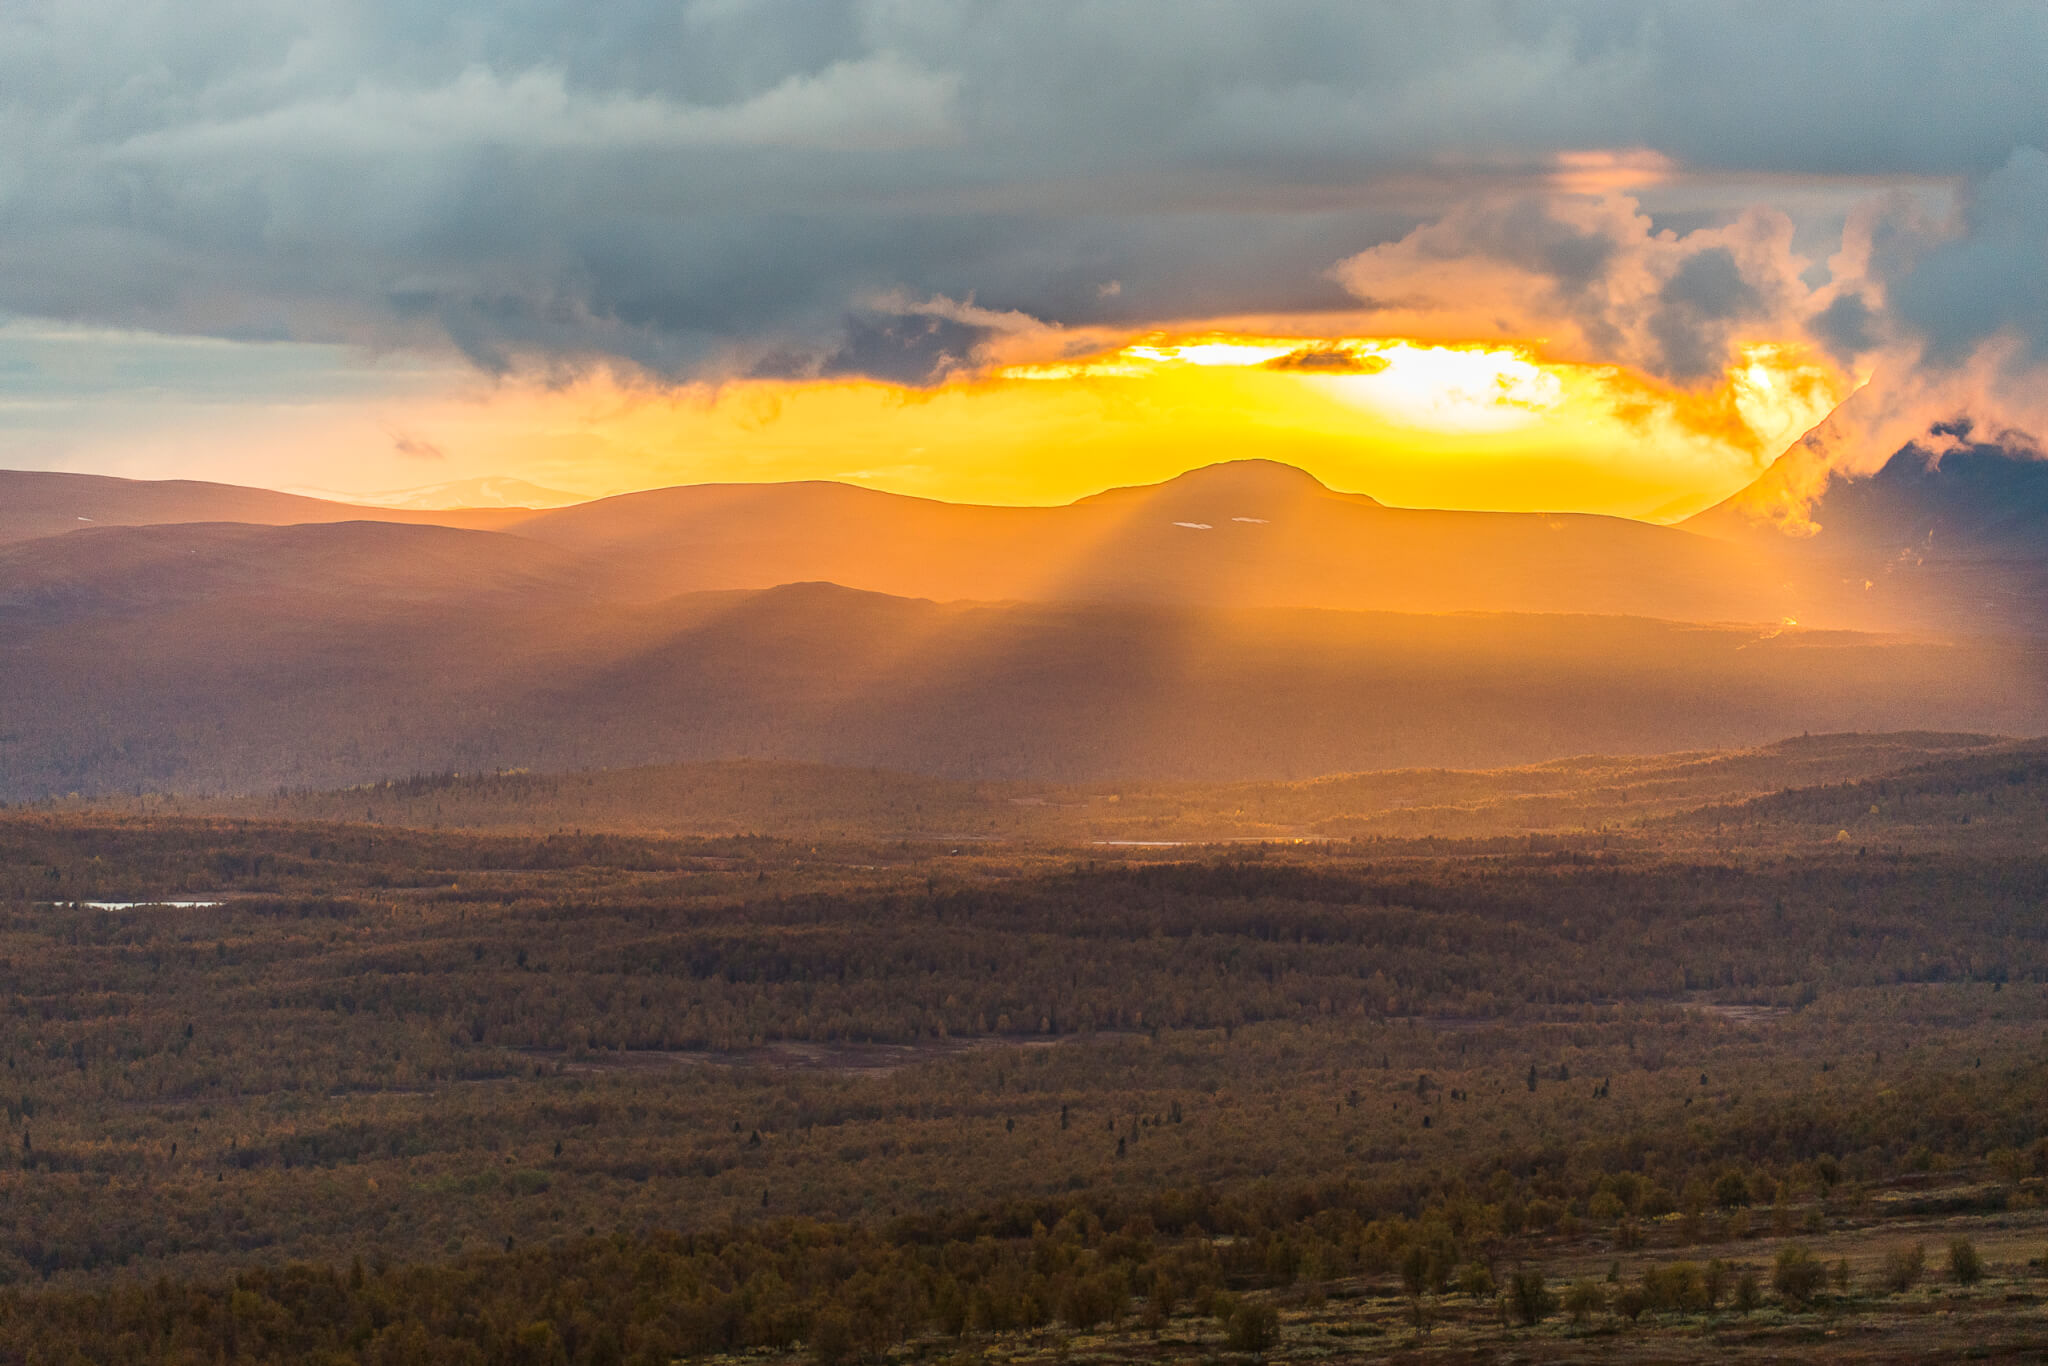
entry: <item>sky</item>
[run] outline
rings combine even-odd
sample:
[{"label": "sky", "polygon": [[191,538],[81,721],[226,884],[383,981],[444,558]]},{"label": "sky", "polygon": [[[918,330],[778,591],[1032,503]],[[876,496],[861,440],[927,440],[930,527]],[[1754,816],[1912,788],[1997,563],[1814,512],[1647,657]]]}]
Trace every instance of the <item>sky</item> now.
[{"label": "sky", "polygon": [[17,0],[0,18],[0,465],[364,493],[508,475],[581,496],[679,482],[829,478],[953,500],[1051,503],[1241,455],[1282,459],[1391,504],[1594,511],[1672,521],[1745,487],[1789,448],[1817,472],[1864,473],[1933,424],[1964,416],[2020,449],[2047,433],[2048,291],[2048,9],[2032,3],[1328,3],[981,4],[742,0],[611,4]]}]

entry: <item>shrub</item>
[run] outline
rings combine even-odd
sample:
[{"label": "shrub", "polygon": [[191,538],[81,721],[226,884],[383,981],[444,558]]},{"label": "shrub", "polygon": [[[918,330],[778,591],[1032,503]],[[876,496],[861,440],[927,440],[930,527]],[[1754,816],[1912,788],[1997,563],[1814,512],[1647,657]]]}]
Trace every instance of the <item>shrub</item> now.
[{"label": "shrub", "polygon": [[1984,1273],[1984,1267],[1980,1256],[1969,1239],[1960,1237],[1951,1241],[1949,1249],[1949,1266],[1952,1279],[1959,1285],[1973,1285],[1981,1279]]},{"label": "shrub", "polygon": [[1563,1299],[1563,1306],[1574,1324],[1581,1324],[1590,1316],[1606,1309],[1606,1294],[1603,1286],[1590,1278],[1581,1278],[1573,1283],[1566,1292]]}]

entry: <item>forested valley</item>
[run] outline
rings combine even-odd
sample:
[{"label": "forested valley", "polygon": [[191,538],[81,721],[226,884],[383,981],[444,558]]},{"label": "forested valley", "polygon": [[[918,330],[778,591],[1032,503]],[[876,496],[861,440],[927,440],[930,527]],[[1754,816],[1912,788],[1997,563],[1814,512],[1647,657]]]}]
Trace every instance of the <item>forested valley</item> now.
[{"label": "forested valley", "polygon": [[1923,1360],[1969,1342],[2037,1353],[2048,1238],[2048,858],[2039,754],[2008,748],[1582,834],[1129,848],[1082,844],[465,832],[344,823],[23,807],[0,814],[0,977],[6,988],[0,1358],[25,1361],[663,1362],[741,1352],[811,1359],[1177,1359],[1234,1355],[1564,1360],[1593,1340],[1658,1361],[1800,1348],[1815,1358]]}]

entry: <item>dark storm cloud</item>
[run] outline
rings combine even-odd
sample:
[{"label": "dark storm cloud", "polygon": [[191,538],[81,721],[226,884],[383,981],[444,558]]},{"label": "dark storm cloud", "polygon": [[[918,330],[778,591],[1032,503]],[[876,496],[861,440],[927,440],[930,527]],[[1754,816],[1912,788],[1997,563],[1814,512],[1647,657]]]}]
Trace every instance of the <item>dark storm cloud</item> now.
[{"label": "dark storm cloud", "polygon": [[1875,316],[1868,301],[1861,293],[1847,292],[1838,295],[1808,321],[1809,329],[1839,363],[1850,363],[1856,356],[1877,350],[1883,341],[1875,329]]},{"label": "dark storm cloud", "polygon": [[[1348,301],[1328,269],[1478,195],[1554,188],[1571,152],[1649,147],[1691,173],[1825,179],[1953,175],[1979,183],[1965,236],[1941,239],[1928,273],[1888,276],[1904,325],[1962,349],[1989,327],[2039,333],[2042,300],[1991,284],[2016,259],[2039,265],[2040,171],[2014,149],[2047,145],[2048,10],[2034,5],[1530,4],[1034,4],[707,0],[584,7],[494,3],[281,4],[242,0],[43,0],[0,15],[0,309],[45,317],[221,335],[453,346],[491,371],[617,358],[658,374],[848,371],[927,381],[971,361],[980,322],[876,308],[893,291],[1071,325],[1334,307]],[[1662,323],[1612,319],[1596,301],[1578,310],[1588,339],[1655,335],[1671,374],[1696,374],[1746,307],[1755,272],[1711,265],[1677,263]],[[1614,276],[1614,240],[1534,207],[1487,249],[1542,272],[1564,300]],[[1873,331],[1836,298],[1826,328],[1845,345]]]},{"label": "dark storm cloud", "polygon": [[861,375],[913,386],[931,384],[954,372],[971,368],[975,349],[992,335],[992,330],[943,316],[853,316],[846,321],[844,343],[821,365],[819,373],[829,376]]},{"label": "dark storm cloud", "polygon": [[1726,361],[1729,331],[1738,323],[1761,316],[1766,312],[1760,291],[1747,278],[1729,247],[1715,246],[1690,254],[1657,292],[1658,309],[1649,320],[1648,328],[1659,344],[1662,362],[1659,372],[1685,383],[1717,375]]},{"label": "dark storm cloud", "polygon": [[2006,164],[1974,186],[1964,203],[1959,230],[1907,261],[1891,263],[1899,278],[1890,284],[1889,295],[1896,316],[1929,342],[1929,358],[1937,363],[1960,364],[1986,336],[2003,336],[2018,344],[2013,361],[2031,366],[2048,358],[2048,157],[2031,148],[2016,151]]},{"label": "dark storm cloud", "polygon": [[1818,287],[1806,278],[1809,262],[1794,249],[1795,225],[1785,214],[1757,207],[1683,233],[1659,227],[1634,199],[1620,195],[1552,194],[1519,198],[1487,197],[1459,205],[1395,241],[1375,246],[1340,263],[1334,274],[1395,334],[1455,340],[1497,336],[1509,341],[1540,336],[1551,358],[1625,364],[1689,388],[1717,384],[1748,342],[1798,342],[1843,286],[1832,277]]}]

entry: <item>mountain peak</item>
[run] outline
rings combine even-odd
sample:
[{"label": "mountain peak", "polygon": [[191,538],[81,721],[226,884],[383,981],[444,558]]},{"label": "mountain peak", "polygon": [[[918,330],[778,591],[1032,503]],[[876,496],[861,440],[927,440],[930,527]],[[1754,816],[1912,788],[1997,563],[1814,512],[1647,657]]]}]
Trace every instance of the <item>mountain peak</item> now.
[{"label": "mountain peak", "polygon": [[1222,462],[1195,468],[1166,481],[1161,487],[1173,486],[1231,491],[1284,491],[1292,493],[1329,492],[1327,486],[1306,470],[1277,461],[1263,458],[1248,458]]},{"label": "mountain peak", "polygon": [[1293,501],[1316,496],[1337,496],[1373,503],[1362,495],[1336,495],[1316,477],[1303,469],[1270,459],[1254,458],[1221,462],[1193,469],[1156,484],[1120,487],[1076,501],[1080,504],[1138,498],[1178,502],[1194,499],[1215,499],[1264,504]]},{"label": "mountain peak", "polygon": [[1798,507],[1801,515],[1781,521],[1805,529],[1812,549],[1832,554],[1855,553],[1892,556],[1908,550],[1919,557],[2039,556],[2048,545],[2048,461],[2030,450],[1977,443],[1958,444],[1940,452],[1915,441],[1894,452],[1878,470],[1866,475],[1831,474],[1795,447],[1751,486],[1685,523],[1685,528],[1724,536],[1752,534],[1774,522],[1772,511]]}]

